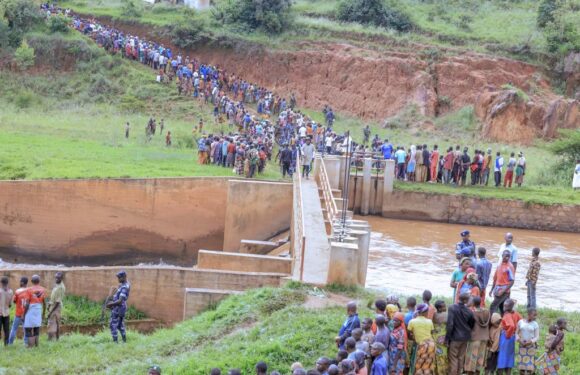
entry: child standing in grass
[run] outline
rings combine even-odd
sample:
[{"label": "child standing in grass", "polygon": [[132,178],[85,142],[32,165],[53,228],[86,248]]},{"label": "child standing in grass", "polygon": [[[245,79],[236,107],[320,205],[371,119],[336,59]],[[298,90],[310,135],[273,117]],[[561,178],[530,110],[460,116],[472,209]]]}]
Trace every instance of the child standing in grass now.
[{"label": "child standing in grass", "polygon": [[540,248],[537,247],[532,249],[532,260],[529,267],[526,277],[527,295],[527,308],[536,308],[536,286],[540,271],[541,265],[539,261]]},{"label": "child standing in grass", "polygon": [[545,375],[556,375],[559,373],[560,363],[560,355],[564,348],[564,333],[559,331],[558,325],[551,325],[548,330],[545,342],[545,346],[546,352],[542,358],[538,360],[540,372]]}]

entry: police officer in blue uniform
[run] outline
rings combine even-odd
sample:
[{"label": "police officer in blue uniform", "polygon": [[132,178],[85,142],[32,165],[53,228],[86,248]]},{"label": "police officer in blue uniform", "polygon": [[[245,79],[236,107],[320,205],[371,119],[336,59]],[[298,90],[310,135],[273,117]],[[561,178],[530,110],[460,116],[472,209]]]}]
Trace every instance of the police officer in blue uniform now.
[{"label": "police officer in blue uniform", "polygon": [[456,258],[459,260],[465,257],[471,258],[473,267],[475,267],[475,260],[476,262],[475,253],[476,248],[474,242],[470,240],[470,234],[469,230],[463,230],[460,234],[462,238],[462,241],[458,242],[456,246]]},{"label": "police officer in blue uniform", "polygon": [[125,271],[121,271],[116,274],[119,282],[119,285],[113,296],[111,301],[107,304],[107,308],[111,308],[110,326],[111,334],[114,342],[118,343],[118,333],[120,331],[123,342],[126,342],[126,335],[124,321],[125,315],[127,308],[127,301],[129,297],[130,289],[130,284],[127,280],[127,275]]}]

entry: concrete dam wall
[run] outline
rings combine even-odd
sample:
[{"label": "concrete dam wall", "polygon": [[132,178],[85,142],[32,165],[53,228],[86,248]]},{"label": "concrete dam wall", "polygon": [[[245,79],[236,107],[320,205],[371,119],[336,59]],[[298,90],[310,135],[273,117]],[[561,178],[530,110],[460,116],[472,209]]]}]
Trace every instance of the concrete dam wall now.
[{"label": "concrete dam wall", "polygon": [[[156,179],[56,180],[28,181],[0,181],[0,258],[11,263],[38,263],[93,266],[129,265],[162,260],[170,264],[190,266],[196,263],[198,249],[223,250],[226,223],[232,223],[232,219],[227,219],[226,206],[232,202],[239,202],[235,210],[228,209],[232,218],[241,219],[239,213],[255,213],[250,216],[253,225],[247,227],[249,233],[228,233],[229,246],[234,248],[233,238],[262,239],[289,228],[290,222],[290,211],[279,220],[273,222],[267,213],[270,205],[277,209],[291,206],[291,185],[287,184],[236,180],[225,178],[162,178]],[[258,193],[268,189],[268,199],[264,200],[246,195],[251,192]],[[254,184],[260,184],[256,190],[250,187]],[[258,216],[257,211],[265,213]]]}]

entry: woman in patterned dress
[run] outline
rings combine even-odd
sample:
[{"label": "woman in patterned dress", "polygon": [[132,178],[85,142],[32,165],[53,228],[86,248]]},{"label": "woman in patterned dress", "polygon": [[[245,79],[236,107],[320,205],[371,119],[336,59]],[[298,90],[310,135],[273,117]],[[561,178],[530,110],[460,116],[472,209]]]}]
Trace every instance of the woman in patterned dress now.
[{"label": "woman in patterned dress", "polygon": [[537,313],[535,308],[529,308],[527,319],[520,320],[517,325],[516,338],[519,345],[519,349],[517,357],[518,367],[521,375],[533,375],[535,371],[535,363],[537,347],[537,343],[539,339],[539,326],[536,320]]}]

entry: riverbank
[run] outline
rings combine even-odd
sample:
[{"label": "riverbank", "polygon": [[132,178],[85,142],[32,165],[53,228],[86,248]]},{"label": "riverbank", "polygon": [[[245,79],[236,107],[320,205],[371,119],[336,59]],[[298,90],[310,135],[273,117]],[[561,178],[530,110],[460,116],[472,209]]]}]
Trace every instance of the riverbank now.
[{"label": "riverbank", "polygon": [[[549,203],[543,200],[536,202],[514,199],[499,199],[479,194],[488,190],[468,187],[457,188],[427,184],[406,184],[398,183],[395,190],[391,193],[384,193],[382,207],[382,216],[388,218],[489,226],[558,231],[580,233],[580,195],[572,190],[565,204],[557,204]],[[517,195],[517,188],[512,188],[510,194]]]},{"label": "riverbank", "polygon": [[[170,329],[161,329],[150,335],[145,335],[129,332],[127,344],[120,346],[111,343],[109,332],[104,331],[94,336],[75,334],[65,336],[58,342],[50,343],[42,336],[40,347],[32,351],[23,349],[18,345],[8,347],[0,358],[0,367],[8,373],[96,373],[133,374],[144,373],[151,364],[159,364],[164,372],[178,374],[184,373],[206,375],[213,366],[225,370],[236,366],[244,373],[250,373],[257,362],[264,359],[271,369],[286,374],[292,362],[299,361],[309,368],[313,367],[317,358],[324,355],[334,357],[336,353],[334,338],[344,319],[344,305],[350,298],[358,301],[360,317],[373,317],[372,304],[376,297],[386,297],[373,290],[334,288],[323,290],[292,283],[287,287],[258,289],[229,297],[215,308]],[[539,322],[542,330],[541,341],[542,346],[547,325],[560,316],[567,317],[570,331],[567,335],[561,375],[572,375],[580,372],[580,361],[576,355],[580,350],[580,336],[577,332],[580,314],[540,309]]]}]

